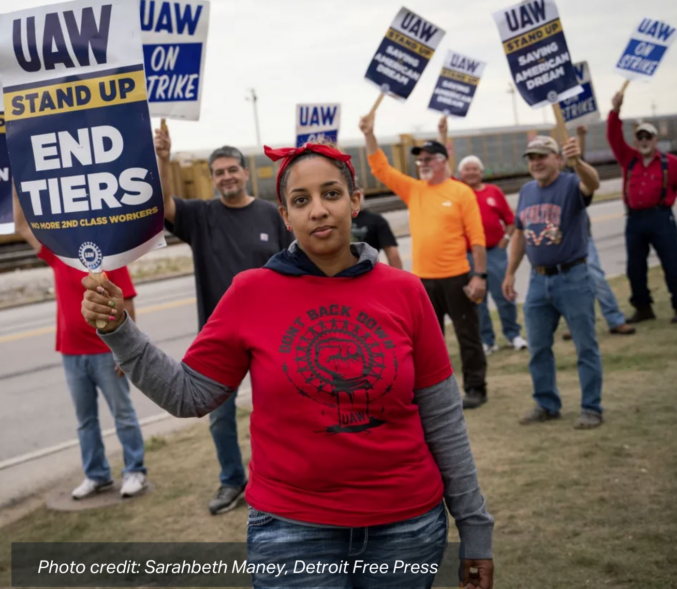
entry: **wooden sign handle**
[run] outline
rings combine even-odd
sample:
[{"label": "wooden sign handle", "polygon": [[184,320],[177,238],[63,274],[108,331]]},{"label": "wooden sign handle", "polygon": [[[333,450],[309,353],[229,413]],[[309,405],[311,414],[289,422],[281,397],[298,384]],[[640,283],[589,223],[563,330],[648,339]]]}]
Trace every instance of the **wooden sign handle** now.
[{"label": "wooden sign handle", "polygon": [[[556,121],[556,134],[561,147],[569,141],[569,136],[564,119],[559,102],[552,105]],[[572,158],[567,160],[567,166],[572,167],[574,166],[577,160]]]},{"label": "wooden sign handle", "polygon": [[382,92],[376,100],[368,115],[369,117],[373,116],[376,111],[380,105],[386,95],[386,94]]},{"label": "wooden sign handle", "polygon": [[162,131],[164,132],[168,129],[167,128],[166,118],[161,118],[160,125]]},{"label": "wooden sign handle", "polygon": [[623,95],[630,83],[630,80],[625,80],[620,90],[620,93]]},{"label": "wooden sign handle", "polygon": [[[102,272],[91,272],[90,270],[89,276],[95,280],[99,285],[103,284],[105,280],[105,274]],[[103,320],[96,320],[96,327],[101,330],[107,326],[107,322]]]}]

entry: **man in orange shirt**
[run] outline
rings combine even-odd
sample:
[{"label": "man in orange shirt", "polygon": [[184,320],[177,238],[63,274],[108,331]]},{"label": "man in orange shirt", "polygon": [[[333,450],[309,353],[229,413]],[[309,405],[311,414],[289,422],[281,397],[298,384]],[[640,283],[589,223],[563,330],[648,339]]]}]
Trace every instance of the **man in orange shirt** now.
[{"label": "man in orange shirt", "polygon": [[[422,147],[413,147],[412,152],[419,167],[421,180],[410,177],[390,166],[374,135],[374,113],[360,119],[360,129],[365,134],[367,152],[372,174],[403,200],[408,206],[412,244],[412,270],[422,281],[432,303],[443,333],[445,314],[451,318],[460,348],[465,392],[464,408],[476,408],[486,402],[486,360],[481,341],[477,303],[482,301],[486,293],[486,259],[485,238],[479,208],[473,191],[465,184],[449,178],[447,149],[437,141],[428,141]],[[471,278],[466,239],[471,243],[475,273]]]}]

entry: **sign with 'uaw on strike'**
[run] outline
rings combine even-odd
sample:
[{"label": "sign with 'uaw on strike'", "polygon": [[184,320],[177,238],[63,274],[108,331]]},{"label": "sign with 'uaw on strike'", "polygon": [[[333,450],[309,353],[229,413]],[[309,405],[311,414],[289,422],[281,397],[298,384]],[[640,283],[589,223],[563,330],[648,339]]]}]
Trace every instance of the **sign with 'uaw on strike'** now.
[{"label": "sign with 'uaw on strike'", "polygon": [[79,0],[75,2],[50,5],[0,15],[0,77],[3,81],[8,150],[14,181],[25,216],[37,239],[66,263],[80,270],[111,270],[122,266],[163,244],[163,201],[151,131],[145,84],[138,5],[136,0]]},{"label": "sign with 'uaw on strike'", "polygon": [[6,132],[3,101],[3,93],[1,85],[0,88],[0,235],[11,234],[15,232],[13,220],[12,195],[12,190],[11,175],[6,140]]},{"label": "sign with 'uaw on strike'", "polygon": [[574,63],[574,67],[578,81],[583,89],[581,93],[560,103],[561,111],[565,122],[567,126],[572,127],[589,124],[600,120],[600,115],[597,105],[589,68],[587,62]]},{"label": "sign with 'uaw on strike'", "polygon": [[663,57],[676,35],[675,28],[659,20],[644,18],[632,34],[628,44],[616,65],[616,72],[629,80],[649,81],[653,76]]},{"label": "sign with 'uaw on strike'", "polygon": [[369,66],[365,78],[379,87],[382,92],[403,99],[408,98],[417,83],[445,33],[443,30],[409,10],[403,7],[392,23]]},{"label": "sign with 'uaw on strike'", "polygon": [[452,51],[448,51],[438,80],[429,104],[429,108],[443,113],[447,116],[465,117],[468,112],[486,63],[465,56]]},{"label": "sign with 'uaw on strike'", "polygon": [[538,108],[555,103],[579,94],[582,90],[577,80],[556,6],[553,0],[530,0],[492,14],[497,25],[515,84],[525,101],[533,108]]},{"label": "sign with 'uaw on strike'", "polygon": [[334,144],[338,144],[338,133],[340,125],[340,104],[298,104],[296,116],[296,147],[300,147],[306,143],[317,143],[330,142]]},{"label": "sign with 'uaw on strike'", "polygon": [[149,107],[152,116],[189,120],[199,120],[204,65],[206,52],[210,3],[206,0],[139,0],[144,59]]}]

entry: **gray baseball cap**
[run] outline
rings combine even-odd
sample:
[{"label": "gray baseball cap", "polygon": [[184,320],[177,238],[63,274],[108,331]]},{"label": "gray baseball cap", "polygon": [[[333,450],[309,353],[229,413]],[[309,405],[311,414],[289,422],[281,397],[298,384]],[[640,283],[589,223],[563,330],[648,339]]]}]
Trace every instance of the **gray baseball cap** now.
[{"label": "gray baseball cap", "polygon": [[526,150],[523,155],[525,157],[531,154],[547,155],[551,153],[557,154],[561,153],[559,147],[556,141],[552,138],[548,136],[538,136],[529,142]]},{"label": "gray baseball cap", "polygon": [[654,125],[650,123],[641,123],[635,130],[635,137],[642,131],[649,133],[650,135],[654,137],[658,135],[658,131]]}]

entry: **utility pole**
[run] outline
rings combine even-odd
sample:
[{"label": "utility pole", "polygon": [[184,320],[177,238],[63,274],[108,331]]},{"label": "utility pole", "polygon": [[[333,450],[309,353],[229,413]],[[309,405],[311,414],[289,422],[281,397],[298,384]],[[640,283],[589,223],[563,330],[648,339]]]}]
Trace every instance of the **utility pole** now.
[{"label": "utility pole", "polygon": [[247,90],[250,92],[250,96],[245,97],[247,101],[251,101],[253,103],[255,126],[257,146],[261,148],[261,143],[257,104],[258,98],[254,87]]},{"label": "utility pole", "polygon": [[657,106],[655,101],[652,101],[651,105],[652,115],[654,117],[656,117]]},{"label": "utility pole", "polygon": [[512,99],[514,119],[515,123],[515,126],[519,126],[518,114],[517,109],[517,103],[516,90],[511,81],[508,86],[507,92],[511,95]]}]

